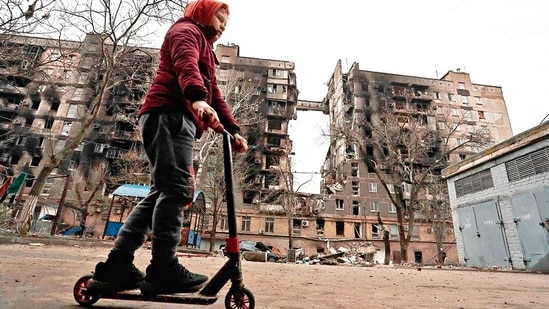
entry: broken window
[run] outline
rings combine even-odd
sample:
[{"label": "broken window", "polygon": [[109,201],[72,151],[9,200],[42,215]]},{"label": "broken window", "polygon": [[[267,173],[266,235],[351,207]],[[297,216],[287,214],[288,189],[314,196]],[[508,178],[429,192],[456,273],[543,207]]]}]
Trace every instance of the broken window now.
[{"label": "broken window", "polygon": [[77,170],[77,168],[79,164],[79,162],[74,160],[70,160],[69,165],[68,171],[69,169],[69,171],[73,171]]},{"label": "broken window", "polygon": [[284,108],[284,104],[283,102],[271,101],[267,101],[268,109],[268,114],[273,115],[280,115],[284,114],[282,112]]},{"label": "broken window", "polygon": [[222,215],[219,221],[219,229],[223,231],[228,230],[228,219],[226,215]]},{"label": "broken window", "polygon": [[325,223],[323,219],[318,219],[317,218],[316,223],[317,236],[323,237],[324,235],[324,225]]},{"label": "broken window", "polygon": [[100,144],[95,144],[94,152],[97,153],[103,153],[105,146],[105,144],[104,144],[98,143]]},{"label": "broken window", "polygon": [[353,181],[352,184],[352,191],[353,195],[358,196],[360,196],[360,182],[358,181]]},{"label": "broken window", "polygon": [[344,200],[342,199],[336,199],[336,210],[344,210]]},{"label": "broken window", "polygon": [[389,226],[390,232],[390,238],[393,239],[397,239],[398,237],[398,226],[396,225],[391,225]]},{"label": "broken window", "polygon": [[17,145],[22,146],[24,146],[26,144],[27,138],[27,137],[22,136],[20,137],[19,137],[17,141]]},{"label": "broken window", "polygon": [[371,225],[372,229],[372,238],[379,238],[380,236],[379,231],[380,233],[380,229],[378,225],[377,224],[373,224]]},{"label": "broken window", "polygon": [[62,132],[61,134],[65,136],[68,136],[73,123],[71,122],[64,122],[62,130]]},{"label": "broken window", "polygon": [[251,217],[247,216],[243,216],[242,218],[242,222],[241,231],[250,231],[251,221]]},{"label": "broken window", "polygon": [[31,161],[30,166],[34,167],[38,166],[41,160],[41,157],[33,157]]},{"label": "broken window", "polygon": [[53,111],[57,111],[59,109],[60,103],[59,101],[52,101],[51,104],[50,110]]},{"label": "broken window", "polygon": [[362,238],[361,224],[359,223],[354,223],[354,238]]},{"label": "broken window", "polygon": [[48,117],[45,122],[44,128],[47,129],[51,129],[53,125],[54,121],[54,118],[52,117]]},{"label": "broken window", "polygon": [[344,228],[345,222],[341,221],[336,221],[336,236],[344,236],[345,234]]},{"label": "broken window", "polygon": [[359,177],[359,164],[355,162],[352,162],[351,165],[351,176],[354,177]]},{"label": "broken window", "polygon": [[485,120],[486,118],[485,119],[485,115],[484,111],[478,111],[479,120]]},{"label": "broken window", "polygon": [[40,194],[49,196],[50,193],[54,185],[55,179],[51,178],[47,177],[49,178],[46,178],[46,182],[43,187]]},{"label": "broken window", "polygon": [[353,215],[359,215],[360,213],[360,202],[355,200],[351,203],[353,203]]},{"label": "broken window", "polygon": [[278,120],[269,120],[268,123],[268,129],[269,131],[276,130],[281,130],[282,128],[282,121]]},{"label": "broken window", "polygon": [[265,227],[264,231],[267,233],[273,233],[274,231],[274,218],[272,217],[267,217],[265,220]]}]

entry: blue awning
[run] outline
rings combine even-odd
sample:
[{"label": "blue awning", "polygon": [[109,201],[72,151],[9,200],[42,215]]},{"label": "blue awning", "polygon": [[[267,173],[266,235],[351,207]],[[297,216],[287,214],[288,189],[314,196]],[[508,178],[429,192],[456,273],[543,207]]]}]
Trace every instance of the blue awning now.
[{"label": "blue awning", "polygon": [[135,197],[139,197],[143,198],[146,197],[150,190],[150,186],[131,184],[124,184],[120,186],[113,192],[113,195],[126,196]]},{"label": "blue awning", "polygon": [[[146,197],[150,190],[150,186],[131,184],[123,184],[113,191],[113,195],[123,196],[138,197],[142,198]],[[204,193],[199,190],[195,190],[193,200],[194,203],[200,195],[200,200],[204,200]]]}]

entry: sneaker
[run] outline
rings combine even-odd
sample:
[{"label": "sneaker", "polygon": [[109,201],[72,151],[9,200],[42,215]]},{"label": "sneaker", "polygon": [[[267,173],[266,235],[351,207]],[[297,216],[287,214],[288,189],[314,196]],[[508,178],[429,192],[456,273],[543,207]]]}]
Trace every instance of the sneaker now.
[{"label": "sneaker", "polygon": [[195,292],[201,288],[208,279],[207,275],[192,273],[180,264],[176,265],[175,269],[171,269],[161,268],[150,265],[147,268],[145,280],[141,284],[140,286],[142,294],[146,296],[154,296],[158,294],[184,293]]},{"label": "sneaker", "polygon": [[92,279],[86,288],[88,294],[109,293],[113,293],[121,291],[135,289],[139,287],[140,282],[144,281],[145,274],[136,268],[134,264],[119,265],[109,264],[104,262],[100,262],[96,265],[94,274]]}]

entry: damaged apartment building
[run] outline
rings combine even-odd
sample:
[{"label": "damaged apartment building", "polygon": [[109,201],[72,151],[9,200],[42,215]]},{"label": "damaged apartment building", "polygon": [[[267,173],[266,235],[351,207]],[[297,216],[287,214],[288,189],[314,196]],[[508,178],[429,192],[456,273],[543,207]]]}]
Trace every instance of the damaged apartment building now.
[{"label": "damaged apartment building", "polygon": [[[348,71],[344,73],[339,60],[328,84],[328,92],[323,102],[324,113],[329,115],[331,133],[329,147],[322,170],[321,194],[326,197],[325,210],[316,220],[318,226],[323,225],[325,236],[328,229],[341,240],[368,240],[379,248],[383,248],[382,233],[377,219],[378,213],[390,234],[391,260],[397,262],[401,259],[396,208],[388,196],[396,192],[387,192],[372,169],[365,162],[365,157],[370,155],[369,151],[361,152],[334,133],[335,128],[361,128],[361,121],[369,121],[373,124],[380,110],[387,108],[402,121],[414,117],[439,136],[435,139],[442,142],[433,146],[432,157],[441,156],[441,148],[450,149],[459,145],[475,130],[489,131],[494,144],[513,136],[501,87],[473,83],[467,73],[458,70],[449,72],[439,79],[418,77],[361,70],[358,63],[354,63]],[[408,252],[408,262],[433,263],[438,251],[432,225],[428,220],[418,220],[414,225]],[[445,255],[453,261],[457,260],[454,231],[451,224],[451,217],[446,217],[449,228],[444,234]],[[469,148],[448,153],[446,159],[446,166],[460,162],[475,153]],[[409,189],[406,185],[390,184],[389,191],[402,187],[402,200],[409,199]],[[371,153],[379,167],[384,168],[383,155]],[[424,158],[421,164],[430,164],[432,158]],[[451,138],[442,138],[448,135],[449,130],[455,131]],[[366,149],[370,149],[368,145],[362,145]],[[365,119],[364,115],[368,115],[370,119]]]},{"label": "damaged apartment building", "polygon": [[[240,56],[240,46],[233,44],[226,45],[217,44],[215,52],[220,64],[217,71],[219,87],[229,103],[234,105],[235,100],[245,98],[245,104],[254,109],[245,118],[240,121],[241,129],[247,137],[250,150],[247,154],[247,176],[244,186],[237,193],[237,220],[239,224],[239,232],[247,239],[261,240],[280,247],[287,247],[288,226],[285,208],[278,203],[281,192],[288,192],[293,183],[290,167],[291,167],[292,142],[288,133],[289,121],[296,118],[297,114],[296,110],[298,93],[294,71],[295,63],[288,61]],[[227,218],[223,215],[217,227],[217,233],[222,235],[228,232]],[[224,237],[216,237],[217,241],[224,242]]]},{"label": "damaged apartment building", "polygon": [[[2,55],[0,63],[0,135],[2,139],[0,150],[0,164],[7,167],[5,177],[25,172],[28,176],[23,193],[29,190],[42,167],[49,162],[49,157],[61,149],[80,129],[82,116],[86,113],[95,95],[97,82],[102,79],[104,69],[99,36],[89,35],[81,42],[21,36],[0,36],[0,48]],[[94,164],[105,163],[109,166],[122,153],[142,148],[136,128],[136,114],[156,69],[158,51],[154,49],[134,48],[124,56],[115,70],[111,89],[102,103],[100,111],[93,126],[79,145],[52,173],[43,189],[36,211],[47,205],[55,206],[59,200],[65,179],[56,175],[72,175],[73,181],[87,177]]]}]

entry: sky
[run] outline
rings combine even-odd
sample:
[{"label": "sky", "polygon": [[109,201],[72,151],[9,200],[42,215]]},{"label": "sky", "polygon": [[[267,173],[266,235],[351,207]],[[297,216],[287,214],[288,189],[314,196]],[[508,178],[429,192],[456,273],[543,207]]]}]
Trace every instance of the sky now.
[{"label": "sky", "polygon": [[[459,69],[470,74],[472,83],[502,87],[514,135],[540,124],[549,111],[549,0],[382,0],[340,0],[336,1],[292,0],[261,1],[257,0],[225,0],[230,9],[230,19],[225,32],[217,43],[240,45],[240,56],[295,62],[299,99],[318,101],[323,99],[327,90],[326,85],[339,59],[345,72],[355,62],[359,63],[360,69],[428,78],[441,78],[447,71]],[[293,141],[295,155],[293,168],[296,187],[301,185],[300,192],[319,193],[320,168],[326,155],[327,143],[321,135],[321,128],[326,128],[327,116],[319,112],[298,112],[298,120],[290,122],[290,137]]]}]

